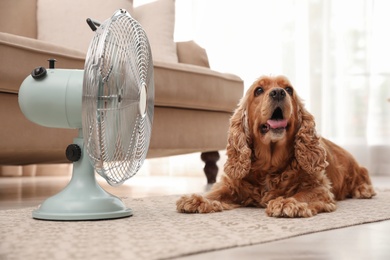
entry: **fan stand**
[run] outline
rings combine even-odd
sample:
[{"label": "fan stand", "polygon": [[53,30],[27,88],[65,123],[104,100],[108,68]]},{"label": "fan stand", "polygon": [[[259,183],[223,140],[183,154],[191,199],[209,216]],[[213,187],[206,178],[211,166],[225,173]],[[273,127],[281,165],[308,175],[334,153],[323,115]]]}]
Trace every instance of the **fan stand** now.
[{"label": "fan stand", "polygon": [[36,219],[51,220],[97,220],[121,218],[132,216],[132,210],[125,206],[121,199],[105,191],[96,181],[94,169],[87,156],[83,140],[81,128],[79,131],[79,137],[74,139],[74,143],[80,147],[82,152],[80,158],[77,162],[73,162],[73,170],[72,177],[68,185],[59,193],[47,199],[41,204],[39,208],[33,211],[32,217]]}]

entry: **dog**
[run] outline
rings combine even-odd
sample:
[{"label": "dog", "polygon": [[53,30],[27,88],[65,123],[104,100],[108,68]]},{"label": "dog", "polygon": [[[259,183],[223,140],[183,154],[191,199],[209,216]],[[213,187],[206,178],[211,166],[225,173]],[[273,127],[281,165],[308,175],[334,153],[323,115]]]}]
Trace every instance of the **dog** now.
[{"label": "dog", "polygon": [[184,213],[210,213],[242,207],[259,207],[264,208],[267,215],[273,217],[310,217],[322,212],[332,212],[336,210],[336,201],[350,198],[369,199],[376,195],[366,168],[360,166],[350,153],[332,142],[317,135],[314,117],[305,108],[301,100],[289,81],[285,76],[264,76],[256,80],[240,101],[237,108],[230,120],[230,126],[228,131],[227,160],[224,166],[225,173],[217,183],[204,195],[195,194],[182,196],[176,203],[177,211]]}]

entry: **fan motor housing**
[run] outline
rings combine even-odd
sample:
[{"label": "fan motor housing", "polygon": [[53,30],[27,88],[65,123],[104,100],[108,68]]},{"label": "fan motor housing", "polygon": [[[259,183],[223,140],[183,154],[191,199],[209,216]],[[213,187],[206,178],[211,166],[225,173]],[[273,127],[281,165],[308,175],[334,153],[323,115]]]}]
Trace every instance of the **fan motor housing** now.
[{"label": "fan motor housing", "polygon": [[48,69],[45,77],[39,78],[33,78],[30,74],[23,82],[19,91],[19,106],[24,115],[31,121],[35,123],[46,127],[63,128],[82,128],[82,116],[80,112],[82,107],[82,102],[83,70],[52,69]]}]

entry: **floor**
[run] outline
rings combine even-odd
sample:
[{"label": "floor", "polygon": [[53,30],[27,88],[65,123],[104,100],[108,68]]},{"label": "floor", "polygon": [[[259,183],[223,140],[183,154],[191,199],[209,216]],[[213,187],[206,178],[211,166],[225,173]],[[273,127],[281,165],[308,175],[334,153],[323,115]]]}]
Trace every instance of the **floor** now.
[{"label": "floor", "polygon": [[[390,259],[390,221],[385,221],[306,235],[269,243],[200,254],[179,258],[188,260],[221,259],[227,260],[232,259],[314,259]],[[210,188],[206,183],[206,179],[202,171],[202,162],[191,157],[193,164],[190,170],[182,165],[186,161],[181,157],[156,161],[146,161],[147,170],[142,172],[118,187],[111,187],[102,178],[97,179],[104,189],[118,196],[129,197],[140,197],[202,192]],[[0,210],[28,207],[36,207],[42,200],[58,192],[68,183],[70,176],[60,176],[55,177],[16,177],[0,178]],[[371,178],[376,188],[390,188],[390,177],[376,177]]]}]

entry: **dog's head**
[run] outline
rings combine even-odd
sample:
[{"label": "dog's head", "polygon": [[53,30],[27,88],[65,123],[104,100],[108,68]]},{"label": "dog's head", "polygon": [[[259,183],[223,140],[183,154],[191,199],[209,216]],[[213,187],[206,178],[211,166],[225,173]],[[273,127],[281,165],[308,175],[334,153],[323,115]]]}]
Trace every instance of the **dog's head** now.
[{"label": "dog's head", "polygon": [[[320,139],[316,134],[314,117],[305,109],[303,104],[288,79],[284,76],[270,77],[264,76],[255,81],[241,100],[235,112],[230,121],[230,125],[227,149],[228,160],[225,166],[225,172],[229,175],[235,178],[242,178],[247,175],[251,168],[252,160],[270,160],[277,157],[279,162],[283,162],[279,167],[285,167],[285,163],[291,161],[295,158],[301,168],[308,173],[313,173],[323,170],[327,166],[325,149],[320,145]],[[267,172],[268,169],[261,169]],[[279,166],[274,164],[274,168]],[[287,150],[290,152],[282,152]]]},{"label": "dog's head", "polygon": [[296,128],[297,114],[297,103],[293,87],[287,78],[283,76],[276,77],[263,77],[256,81],[249,89],[246,96],[247,100],[247,114],[248,126],[252,135],[254,140],[260,141],[264,144],[268,144],[274,142],[284,141],[291,137]]}]

